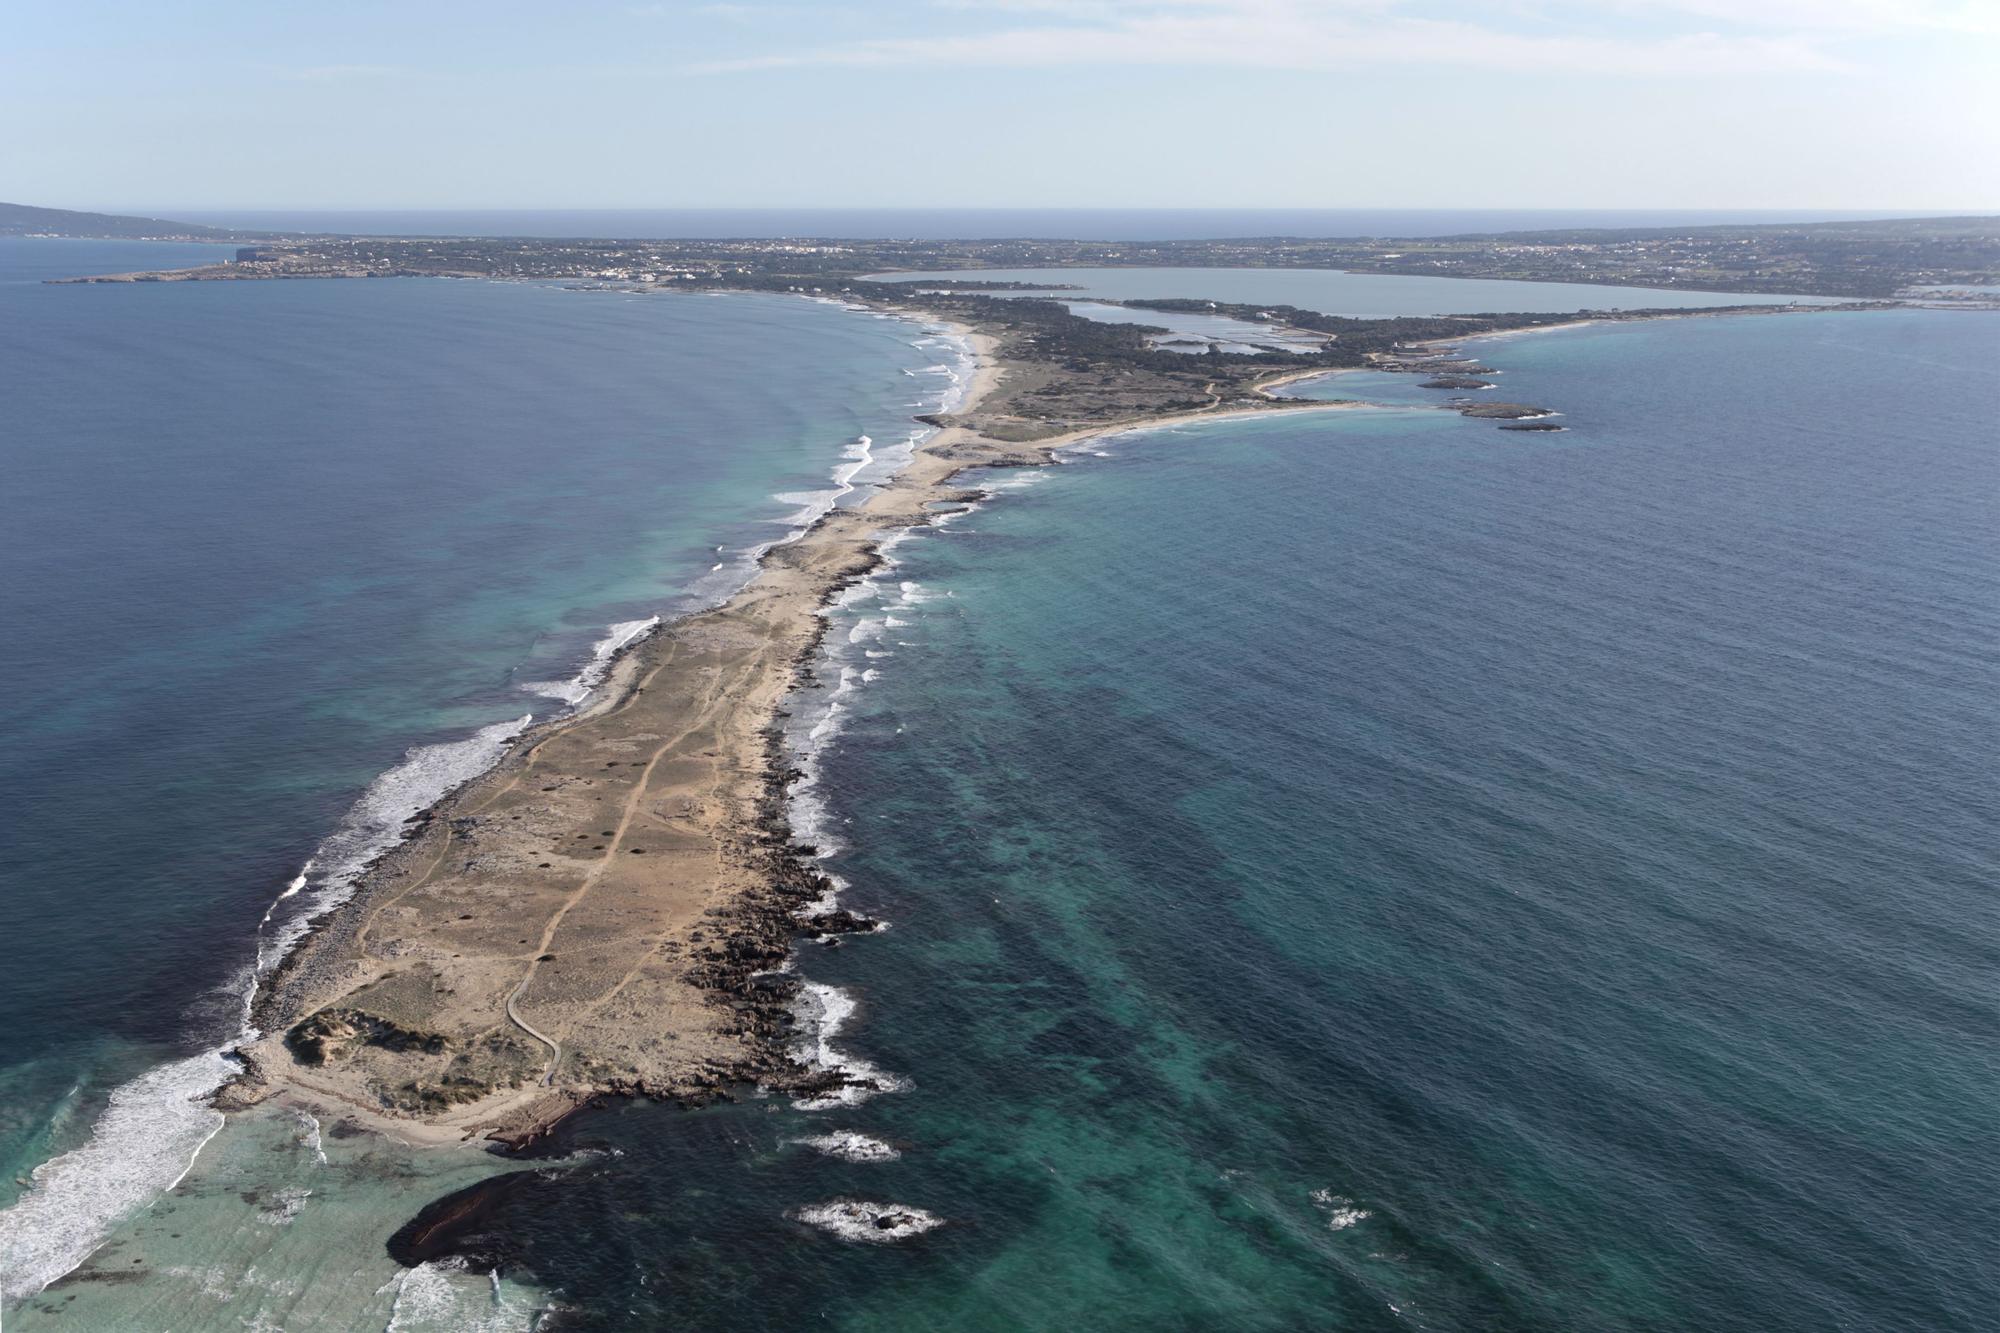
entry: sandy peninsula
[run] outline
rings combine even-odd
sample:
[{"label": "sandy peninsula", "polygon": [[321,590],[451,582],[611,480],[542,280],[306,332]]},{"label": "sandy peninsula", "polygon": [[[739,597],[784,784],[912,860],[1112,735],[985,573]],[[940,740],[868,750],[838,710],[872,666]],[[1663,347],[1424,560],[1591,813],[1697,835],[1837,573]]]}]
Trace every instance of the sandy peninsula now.
[{"label": "sandy peninsula", "polygon": [[[698,1104],[751,1081],[779,1090],[826,1091],[845,1076],[801,1063],[792,1054],[795,982],[778,972],[805,923],[799,912],[828,887],[792,839],[782,799],[791,774],[775,726],[790,692],[810,686],[828,602],[879,564],[885,535],[929,521],[939,506],[974,498],[955,481],[969,467],[1042,465],[1060,448],[1093,434],[1237,412],[1338,406],[1241,398],[1203,410],[1146,415],[1068,430],[1041,422],[1034,441],[1002,440],[1024,424],[984,412],[1013,368],[990,335],[964,330],[977,357],[972,381],[958,411],[919,444],[910,463],[859,505],[830,512],[794,541],[771,548],[747,586],[720,607],[665,625],[626,651],[582,713],[526,733],[499,765],[412,821],[412,836],[368,870],[351,900],[322,921],[260,988],[253,1015],[264,1036],[241,1051],[247,1070],[217,1100],[226,1110],[271,1099],[359,1121],[411,1141],[531,1140],[579,1107],[610,1095],[642,1095]],[[867,926],[838,912],[810,920],[813,933]]]}]

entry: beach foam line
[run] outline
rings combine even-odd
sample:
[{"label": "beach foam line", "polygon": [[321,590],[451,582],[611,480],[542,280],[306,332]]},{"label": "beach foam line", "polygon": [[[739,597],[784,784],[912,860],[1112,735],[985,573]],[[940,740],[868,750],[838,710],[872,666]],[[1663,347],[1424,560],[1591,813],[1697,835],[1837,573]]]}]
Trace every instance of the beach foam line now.
[{"label": "beach foam line", "polygon": [[[865,657],[889,655],[870,648],[890,625],[907,624],[884,613],[872,616],[857,610],[866,601],[884,604],[884,578],[897,567],[893,551],[917,529],[905,527],[879,537],[876,546],[883,563],[878,570],[842,589],[820,613],[830,621],[837,615],[856,614],[844,637],[830,633],[823,638],[817,660],[821,671],[838,667],[839,682],[807,705],[800,691],[787,696],[798,712],[787,730],[788,748],[798,775],[784,790],[787,819],[794,842],[813,846],[816,860],[824,862],[842,848],[831,831],[835,820],[821,787],[822,759],[843,727],[850,692],[877,678],[878,672],[851,663],[857,650]],[[800,1028],[794,1056],[810,1068],[840,1071],[851,1084],[825,1096],[794,1100],[796,1108],[807,1111],[854,1104],[878,1093],[906,1088],[908,1082],[836,1047],[832,1041],[857,1007],[852,997],[835,987],[806,980],[794,1004],[794,1017]],[[904,375],[941,374],[945,379],[936,400],[938,412],[955,410],[969,391],[978,357],[969,339],[948,327],[926,323],[923,332],[954,349],[957,365],[940,364],[919,372],[904,368]],[[914,429],[884,460],[889,476],[899,470],[936,428]],[[829,873],[826,894],[797,912],[803,920],[834,911],[847,882]],[[898,584],[899,604],[910,607],[928,595],[918,584]],[[845,486],[859,476],[859,468],[838,479]]]},{"label": "beach foam line", "polygon": [[820,779],[820,760],[827,744],[844,726],[845,698],[869,678],[867,671],[843,662],[837,684],[826,694],[823,708],[806,729],[802,740],[795,743],[794,765],[799,775],[787,786],[788,818],[795,839],[815,844],[823,857],[840,849],[839,840],[830,832],[830,814],[818,791]]},{"label": "beach foam line", "polygon": [[[403,761],[377,777],[309,860],[304,907],[269,929],[260,929],[256,969],[258,978],[267,973],[305,936],[314,921],[346,902],[368,864],[408,836],[407,820],[493,766],[534,718],[530,713],[513,720],[491,724],[462,739],[413,747],[406,751]],[[282,898],[293,898],[297,893],[288,887]]]},{"label": "beach foam line", "polygon": [[[833,618],[847,612],[855,615],[844,636],[830,632],[822,641],[819,658],[821,674],[837,667],[840,677],[833,688],[812,696],[793,695],[795,715],[788,732],[788,745],[797,775],[785,788],[787,815],[794,842],[812,845],[821,861],[843,850],[844,844],[833,831],[834,818],[820,789],[822,758],[843,727],[848,709],[846,698],[857,686],[875,681],[880,673],[853,664],[854,649],[859,648],[864,660],[894,655],[877,647],[889,627],[907,627],[910,621],[887,613],[872,615],[858,610],[865,603],[888,604],[889,581],[899,565],[893,552],[919,529],[911,526],[890,531],[876,542],[882,565],[875,571],[842,589],[822,611],[832,629]],[[936,595],[913,581],[896,582],[895,606],[912,607]]]},{"label": "beach foam line", "polygon": [[606,634],[594,643],[590,659],[567,681],[530,682],[522,685],[525,690],[564,701],[572,707],[580,707],[601,683],[616,655],[627,646],[648,634],[661,623],[661,616],[656,615],[646,618],[614,623],[608,627]]},{"label": "beach foam line", "polygon": [[854,478],[873,461],[872,438],[864,433],[843,452],[843,457],[850,460],[846,465],[834,469],[833,478],[840,490],[836,501],[855,490]]},{"label": "beach foam line", "polygon": [[785,539],[787,543],[798,539],[816,522],[838,505],[839,501],[858,489],[855,478],[875,461],[872,437],[862,434],[842,451],[842,463],[835,466],[831,474],[834,490],[778,493],[772,497],[782,503],[798,506],[794,511],[776,520],[792,530]]},{"label": "beach foam line", "polygon": [[[256,961],[237,978],[243,1000],[243,1026],[233,1037],[204,1052],[159,1065],[114,1089],[83,1145],[35,1168],[29,1190],[0,1216],[0,1289],[10,1296],[33,1294],[83,1263],[122,1219],[175,1186],[225,1119],[207,1100],[239,1071],[229,1054],[258,1035],[247,1018],[259,981],[303,938],[315,920],[347,901],[368,863],[407,837],[408,819],[492,766],[533,718],[526,714],[517,720],[492,724],[461,740],[412,747],[399,764],[376,778],[293,880],[289,880],[259,925]],[[281,904],[302,899],[297,909],[280,911]]]},{"label": "beach foam line", "polygon": [[13,1205],[0,1214],[0,1295],[12,1299],[32,1295],[76,1268],[102,1243],[114,1222],[172,1189],[186,1175],[198,1153],[222,1126],[224,1115],[207,1105],[207,1099],[237,1068],[218,1049],[160,1065],[115,1089],[84,1145],[44,1162],[32,1172],[29,1187]]},{"label": "beach foam line", "polygon": [[271,921],[282,903],[296,896],[308,884],[315,862],[309,858],[297,876],[289,882],[286,887],[270,905],[260,922],[260,928]]},{"label": "beach foam line", "polygon": [[900,1091],[910,1086],[905,1078],[885,1072],[861,1057],[839,1049],[832,1042],[859,1007],[852,994],[833,985],[806,980],[794,1004],[793,1013],[801,1035],[794,1047],[794,1058],[813,1071],[839,1073],[847,1084],[822,1095],[793,1099],[796,1110],[813,1111],[857,1105],[880,1093]]}]

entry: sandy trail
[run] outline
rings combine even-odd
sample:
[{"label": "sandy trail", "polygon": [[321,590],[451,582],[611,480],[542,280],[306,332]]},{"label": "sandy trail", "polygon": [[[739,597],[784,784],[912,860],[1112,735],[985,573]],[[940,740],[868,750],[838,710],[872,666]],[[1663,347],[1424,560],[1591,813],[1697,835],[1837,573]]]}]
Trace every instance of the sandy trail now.
[{"label": "sandy trail", "polygon": [[[263,1038],[246,1051],[256,1071],[223,1099],[226,1106],[273,1096],[439,1137],[531,1135],[597,1095],[619,1091],[698,1100],[743,1079],[781,1086],[810,1075],[789,1057],[789,991],[770,981],[799,927],[793,910],[821,892],[815,873],[791,852],[780,799],[787,777],[769,728],[813,657],[825,625],[822,608],[881,561],[876,546],[889,533],[930,522],[937,504],[967,496],[954,479],[968,467],[1046,464],[1060,447],[1117,430],[1234,415],[1213,405],[1203,410],[1093,424],[1028,443],[1005,443],[953,425],[925,437],[900,472],[851,508],[833,510],[796,539],[770,548],[749,584],[722,606],[661,627],[615,661],[598,695],[576,716],[533,731],[501,765],[439,804],[419,832],[365,875],[355,894],[273,975],[258,1003]],[[1004,375],[991,340],[971,334],[979,359],[959,413],[974,413]],[[287,1044],[283,1035],[305,1020],[325,1037],[316,1050]]]}]

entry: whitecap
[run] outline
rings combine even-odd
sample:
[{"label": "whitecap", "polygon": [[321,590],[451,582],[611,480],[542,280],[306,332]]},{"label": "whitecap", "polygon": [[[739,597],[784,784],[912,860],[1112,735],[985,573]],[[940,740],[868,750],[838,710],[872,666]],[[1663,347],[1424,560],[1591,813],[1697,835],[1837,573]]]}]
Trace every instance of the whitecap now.
[{"label": "whitecap", "polygon": [[842,1199],[796,1209],[791,1215],[795,1220],[819,1228],[848,1241],[871,1243],[893,1243],[934,1229],[943,1224],[943,1219],[925,1210],[897,1204],[881,1204],[863,1201]]},{"label": "whitecap", "polygon": [[527,683],[522,687],[528,691],[563,700],[573,707],[580,707],[602,681],[616,655],[625,647],[648,634],[661,623],[661,617],[655,616],[611,624],[604,636],[594,643],[590,660],[570,680]]},{"label": "whitecap", "polygon": [[794,1141],[812,1148],[824,1155],[851,1162],[868,1163],[893,1161],[901,1158],[901,1152],[885,1141],[851,1130],[837,1130],[829,1133],[801,1138]]},{"label": "whitecap", "polygon": [[1356,1206],[1352,1200],[1334,1193],[1329,1189],[1322,1188],[1312,1192],[1312,1201],[1326,1216],[1329,1229],[1335,1231],[1345,1230],[1373,1216],[1370,1211]]}]

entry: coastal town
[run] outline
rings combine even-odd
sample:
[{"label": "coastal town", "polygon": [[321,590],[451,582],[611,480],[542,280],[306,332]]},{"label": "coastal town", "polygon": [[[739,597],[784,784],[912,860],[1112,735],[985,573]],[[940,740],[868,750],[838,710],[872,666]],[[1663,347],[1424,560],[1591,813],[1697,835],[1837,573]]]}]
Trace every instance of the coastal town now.
[{"label": "coastal town", "polygon": [[1620,285],[1663,289],[1870,299],[1989,300],[2000,283],[2000,219],[1979,217],[1677,228],[1569,230],[1419,238],[1264,238],[1139,242],[1014,238],[980,240],[793,238],[631,239],[314,236],[238,232],[171,222],[0,206],[0,234],[125,235],[238,243],[209,266],[92,278],[88,281],[454,276],[618,282],[650,286],[807,287],[860,280],[882,272],[1077,267],[1320,268],[1372,273]]}]

